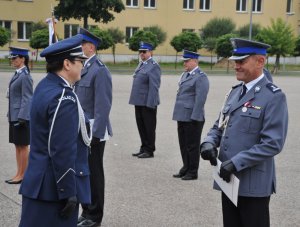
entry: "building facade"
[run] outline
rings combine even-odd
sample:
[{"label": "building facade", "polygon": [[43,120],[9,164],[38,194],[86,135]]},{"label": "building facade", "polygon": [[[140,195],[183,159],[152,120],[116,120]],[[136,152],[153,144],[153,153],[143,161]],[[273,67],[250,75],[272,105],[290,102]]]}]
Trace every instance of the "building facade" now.
[{"label": "building facade", "polygon": [[[231,18],[236,25],[236,29],[250,23],[250,11],[251,5],[253,2],[252,23],[257,23],[268,27],[271,23],[271,19],[281,18],[291,25],[297,37],[300,33],[300,0],[229,0],[225,1],[221,0],[123,0],[125,6],[125,10],[118,14],[114,13],[115,19],[107,24],[96,23],[91,19],[88,20],[89,25],[96,26],[105,29],[111,27],[117,27],[125,33],[126,37],[123,44],[118,44],[116,48],[116,55],[126,57],[132,55],[136,57],[136,53],[130,51],[126,42],[134,32],[145,27],[156,25],[160,26],[167,34],[167,40],[161,45],[157,47],[155,54],[161,56],[173,56],[177,53],[170,44],[170,40],[176,35],[186,30],[201,33],[201,30],[208,21],[216,17],[221,18]],[[31,23],[35,22],[44,21],[51,16],[51,10],[58,2],[55,0],[43,1],[45,0],[0,0],[0,25],[9,29],[12,35],[10,42],[4,46],[0,48],[0,57],[7,55],[8,46],[17,46],[31,49],[29,46],[29,40],[31,33]],[[77,33],[78,28],[83,25],[83,21],[72,19],[68,21],[59,21],[56,25],[56,32],[60,38],[66,38]],[[111,49],[101,51],[101,54],[111,55]]]}]

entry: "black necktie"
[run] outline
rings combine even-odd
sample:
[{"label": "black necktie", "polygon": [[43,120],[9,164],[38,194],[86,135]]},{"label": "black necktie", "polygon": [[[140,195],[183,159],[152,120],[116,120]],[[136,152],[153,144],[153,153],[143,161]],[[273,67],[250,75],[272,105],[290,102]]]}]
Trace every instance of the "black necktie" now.
[{"label": "black necktie", "polygon": [[247,88],[245,85],[245,83],[242,87],[242,89],[239,99],[240,101],[245,94],[246,94]]},{"label": "black necktie", "polygon": [[186,75],[186,80],[190,75],[189,71]]}]

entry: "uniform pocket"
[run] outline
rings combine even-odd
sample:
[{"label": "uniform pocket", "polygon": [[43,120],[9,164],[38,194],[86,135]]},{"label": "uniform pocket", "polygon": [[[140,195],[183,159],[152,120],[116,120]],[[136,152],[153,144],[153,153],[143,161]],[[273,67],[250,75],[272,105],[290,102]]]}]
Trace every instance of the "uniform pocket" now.
[{"label": "uniform pocket", "polygon": [[242,122],[240,127],[239,128],[240,131],[243,132],[252,133],[256,133],[260,131],[262,126],[261,121],[260,123],[261,110],[251,109],[253,108],[248,108],[245,112],[241,112],[240,117],[241,115]]}]

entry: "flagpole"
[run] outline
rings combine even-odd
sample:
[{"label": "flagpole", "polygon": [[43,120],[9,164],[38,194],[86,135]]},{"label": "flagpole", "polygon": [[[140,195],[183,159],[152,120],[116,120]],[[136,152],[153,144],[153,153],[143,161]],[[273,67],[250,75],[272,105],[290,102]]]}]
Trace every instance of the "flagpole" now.
[{"label": "flagpole", "polygon": [[57,39],[56,28],[55,23],[56,25],[54,14],[54,10],[52,4],[51,5],[51,12],[52,16],[50,17],[52,17],[52,21],[54,34],[55,42],[59,41]]}]

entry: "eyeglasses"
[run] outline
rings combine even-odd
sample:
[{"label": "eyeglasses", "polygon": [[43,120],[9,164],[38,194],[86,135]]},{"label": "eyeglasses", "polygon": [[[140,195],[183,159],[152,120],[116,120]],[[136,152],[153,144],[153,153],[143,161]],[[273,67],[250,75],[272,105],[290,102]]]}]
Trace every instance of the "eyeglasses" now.
[{"label": "eyeglasses", "polygon": [[14,60],[18,57],[12,57],[11,60]]},{"label": "eyeglasses", "polygon": [[81,59],[74,59],[74,61],[78,61],[82,63],[82,66],[84,66],[85,61]]},{"label": "eyeglasses", "polygon": [[140,50],[139,53],[142,53],[144,54],[148,51],[146,50]]}]

